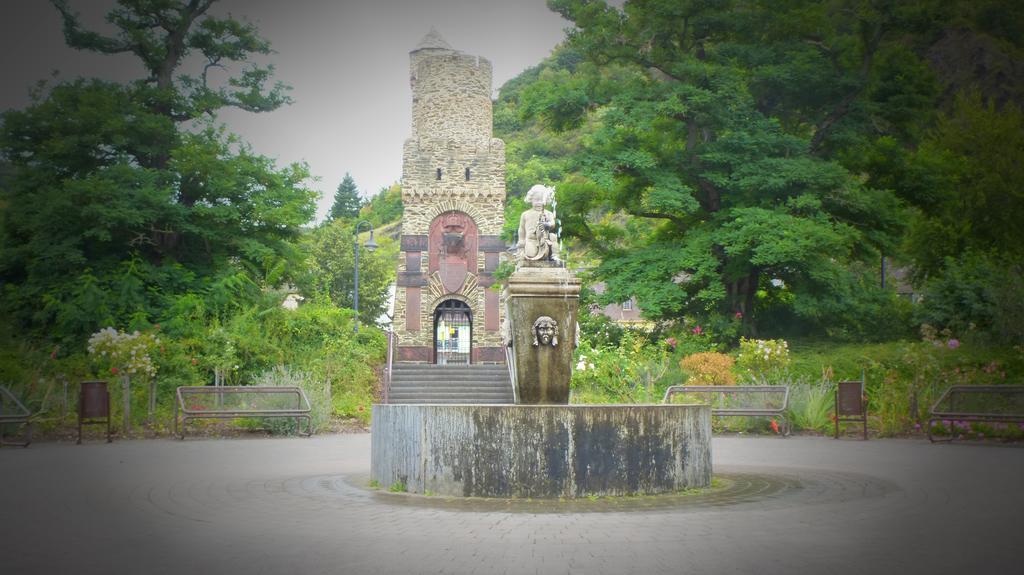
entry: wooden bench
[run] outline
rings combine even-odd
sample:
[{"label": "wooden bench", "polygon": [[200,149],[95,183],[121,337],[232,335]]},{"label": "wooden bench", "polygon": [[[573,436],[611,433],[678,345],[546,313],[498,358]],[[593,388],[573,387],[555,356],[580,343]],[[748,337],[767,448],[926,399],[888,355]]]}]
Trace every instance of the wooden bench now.
[{"label": "wooden bench", "polygon": [[[298,387],[228,386],[203,386],[201,387],[177,387],[174,418],[175,422],[175,434],[184,439],[185,427],[190,420],[215,418],[222,419],[231,419],[251,417],[266,418],[295,418],[297,433],[309,437],[312,431],[311,406],[303,390]],[[306,432],[301,431],[300,419],[306,421]],[[181,426],[179,435],[179,412],[181,416]]]},{"label": "wooden bench", "polygon": [[[996,423],[1024,423],[1024,386],[1016,385],[980,385],[976,386],[950,386],[931,408],[927,429],[928,439],[933,442],[953,441],[957,435],[952,428],[953,421]],[[933,433],[934,422],[946,421],[950,422],[950,437],[942,439],[936,438]]]},{"label": "wooden bench", "polygon": [[[32,442],[32,433],[33,427],[30,412],[13,394],[6,386],[0,386],[0,446],[6,445],[26,447]],[[4,430],[6,425],[25,425],[24,440],[19,442],[4,442]]]},{"label": "wooden bench", "polygon": [[790,429],[784,413],[788,407],[789,387],[784,385],[760,385],[748,386],[740,385],[738,386],[670,386],[666,392],[662,403],[670,403],[673,397],[677,395],[700,398],[711,407],[712,416],[723,417],[729,416],[768,417],[781,419],[781,435],[789,436]]}]

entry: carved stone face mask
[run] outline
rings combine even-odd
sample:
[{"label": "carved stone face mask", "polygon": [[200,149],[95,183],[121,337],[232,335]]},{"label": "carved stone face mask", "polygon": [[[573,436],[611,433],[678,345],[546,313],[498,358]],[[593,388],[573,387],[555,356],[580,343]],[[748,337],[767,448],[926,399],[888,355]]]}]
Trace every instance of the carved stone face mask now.
[{"label": "carved stone face mask", "polygon": [[533,346],[548,345],[555,347],[558,345],[557,332],[557,322],[553,319],[547,316],[541,316],[534,322],[533,329],[534,335]]}]

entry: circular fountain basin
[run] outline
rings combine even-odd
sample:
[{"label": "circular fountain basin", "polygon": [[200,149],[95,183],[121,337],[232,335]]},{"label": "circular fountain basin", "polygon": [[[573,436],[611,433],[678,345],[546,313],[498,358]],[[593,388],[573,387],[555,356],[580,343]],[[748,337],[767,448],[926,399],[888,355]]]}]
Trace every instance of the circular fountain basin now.
[{"label": "circular fountain basin", "polygon": [[702,405],[501,405],[381,404],[373,406],[371,450],[371,479],[384,488],[392,487],[414,493],[474,497],[566,498],[667,493],[711,485],[711,438],[710,407]]}]

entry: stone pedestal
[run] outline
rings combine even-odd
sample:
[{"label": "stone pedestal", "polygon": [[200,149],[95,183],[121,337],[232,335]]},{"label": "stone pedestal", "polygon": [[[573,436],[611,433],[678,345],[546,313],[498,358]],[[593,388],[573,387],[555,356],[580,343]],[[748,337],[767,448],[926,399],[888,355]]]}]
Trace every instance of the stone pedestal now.
[{"label": "stone pedestal", "polygon": [[574,349],[576,345],[576,328],[580,287],[580,280],[554,262],[525,262],[509,277],[506,297],[509,328],[515,362],[517,404],[567,404]]},{"label": "stone pedestal", "polygon": [[410,493],[456,496],[503,497],[573,497],[654,494],[710,486],[712,472],[710,407],[701,405],[447,405],[376,404],[372,411],[371,477],[385,489],[399,483]]}]

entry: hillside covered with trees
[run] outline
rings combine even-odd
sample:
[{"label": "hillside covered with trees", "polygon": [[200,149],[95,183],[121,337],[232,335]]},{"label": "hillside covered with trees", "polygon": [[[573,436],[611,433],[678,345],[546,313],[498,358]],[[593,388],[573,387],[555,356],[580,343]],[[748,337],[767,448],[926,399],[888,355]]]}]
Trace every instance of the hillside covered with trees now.
[{"label": "hillside covered with trees", "polygon": [[[822,335],[848,340],[888,340],[913,335],[921,322],[1006,343],[1024,342],[1022,294],[1021,192],[1022,124],[1021,9],[1004,2],[721,1],[717,2],[630,1],[620,10],[595,1],[551,0],[548,5],[574,24],[567,40],[551,57],[503,86],[495,112],[495,130],[508,144],[510,195],[519,196],[535,181],[558,185],[559,216],[581,267],[593,267],[592,280],[606,283],[605,304],[636,297],[649,320],[700,325],[728,341],[743,336]],[[909,271],[920,305],[896,295],[896,276],[879,279],[883,258],[888,270]],[[512,199],[509,212],[522,206]]]}]

